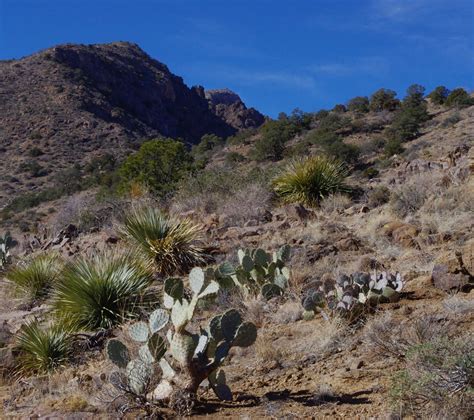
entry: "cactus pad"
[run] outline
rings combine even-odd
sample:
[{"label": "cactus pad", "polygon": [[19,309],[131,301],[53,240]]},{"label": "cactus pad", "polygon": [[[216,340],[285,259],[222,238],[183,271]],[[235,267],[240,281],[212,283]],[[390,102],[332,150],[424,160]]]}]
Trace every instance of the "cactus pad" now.
[{"label": "cactus pad", "polygon": [[249,322],[244,322],[246,323],[241,324],[236,333],[235,338],[232,343],[233,346],[244,347],[248,347],[254,343],[257,337],[257,331],[256,327],[253,323]]},{"label": "cactus pad", "polygon": [[205,279],[204,271],[200,268],[196,267],[191,270],[191,271],[189,275],[189,281],[191,289],[192,290],[194,294],[198,295],[201,291],[204,285]]},{"label": "cactus pad", "polygon": [[148,338],[149,334],[149,331],[148,324],[144,322],[138,322],[131,325],[128,330],[129,335],[131,339],[137,342],[146,342]]},{"label": "cactus pad", "polygon": [[130,357],[129,352],[126,346],[120,341],[116,339],[112,339],[108,341],[106,350],[109,359],[116,365],[121,368],[125,368],[130,361]]},{"label": "cactus pad", "polygon": [[158,309],[151,313],[151,314],[149,318],[149,327],[152,334],[159,331],[168,323],[169,319],[169,317],[168,312],[162,309]]},{"label": "cactus pad", "polygon": [[242,318],[238,311],[234,309],[230,309],[222,315],[221,322],[221,327],[222,333],[225,339],[230,342],[234,339],[237,330],[242,323]]}]

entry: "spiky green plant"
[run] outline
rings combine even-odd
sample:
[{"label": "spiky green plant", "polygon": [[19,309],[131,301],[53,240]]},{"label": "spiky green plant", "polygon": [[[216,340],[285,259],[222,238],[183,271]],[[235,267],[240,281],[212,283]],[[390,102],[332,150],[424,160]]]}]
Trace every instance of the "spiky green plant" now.
[{"label": "spiky green plant", "polygon": [[17,349],[19,353],[17,359],[17,373],[21,376],[32,374],[43,374],[48,373],[64,365],[71,355],[72,341],[70,332],[62,327],[57,325],[47,328],[41,328],[38,321],[36,320],[23,325],[19,331],[17,337]]},{"label": "spiky green plant", "polygon": [[344,182],[347,175],[348,171],[344,163],[338,161],[324,156],[314,156],[299,160],[292,161],[278,177],[274,179],[273,184],[274,191],[280,196],[283,201],[289,203],[298,203],[310,206],[314,206],[318,204],[320,200],[336,192],[346,192],[350,190]]},{"label": "spiky green plant", "polygon": [[197,243],[200,236],[200,227],[188,219],[179,220],[165,215],[158,209],[150,207],[134,208],[125,218],[120,230],[123,236],[127,238],[154,266],[158,273],[164,276],[172,275],[177,273],[182,274],[186,272],[193,266],[202,264],[204,260],[204,251]]},{"label": "spiky green plant", "polygon": [[6,275],[7,279],[11,282],[21,291],[25,293],[32,299],[39,299],[47,296],[51,289],[57,281],[61,271],[61,261],[57,255],[49,254],[44,254],[35,257],[28,261],[26,261],[11,269]]},{"label": "spiky green plant", "polygon": [[94,330],[101,328],[107,328],[120,323],[124,320],[132,318],[140,311],[142,299],[146,289],[151,283],[153,279],[152,274],[141,264],[140,260],[131,254],[121,254],[103,253],[90,258],[81,258],[67,265],[60,280],[55,287],[54,307],[58,316],[78,328]]}]

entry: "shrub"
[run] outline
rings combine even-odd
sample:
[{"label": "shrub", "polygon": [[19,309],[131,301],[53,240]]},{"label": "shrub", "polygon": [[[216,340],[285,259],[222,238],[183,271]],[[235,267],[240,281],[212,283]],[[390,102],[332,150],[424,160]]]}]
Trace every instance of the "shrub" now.
[{"label": "shrub", "polygon": [[454,126],[457,122],[461,121],[462,119],[459,113],[457,112],[452,115],[448,117],[441,123],[441,127],[446,128]]},{"label": "shrub", "polygon": [[200,143],[192,147],[191,154],[193,157],[197,166],[202,168],[207,164],[211,156],[217,148],[221,147],[224,143],[223,139],[215,135],[211,134],[207,134],[202,137]]},{"label": "shrub", "polygon": [[285,148],[285,144],[299,132],[300,128],[298,124],[292,123],[290,119],[284,119],[278,120],[267,121],[260,129],[261,138],[256,143],[254,151],[254,158],[259,161],[266,160],[279,160],[282,158]]},{"label": "shrub", "polygon": [[357,96],[350,100],[349,101],[347,105],[347,109],[352,112],[365,113],[369,111],[369,99],[365,96]]},{"label": "shrub", "polygon": [[446,100],[449,95],[450,91],[444,86],[437,86],[428,96],[434,104],[439,105],[441,105],[445,104]]},{"label": "shrub", "polygon": [[140,304],[146,289],[151,283],[153,278],[150,272],[132,255],[127,254],[119,255],[106,253],[96,255],[90,259],[83,257],[67,265],[60,280],[56,285],[53,306],[60,319],[76,328],[93,330],[103,328],[109,328],[135,316],[141,309]]},{"label": "shrub", "polygon": [[165,215],[159,210],[151,207],[143,207],[131,210],[125,217],[120,230],[123,236],[133,244],[142,255],[154,266],[158,273],[164,276],[186,272],[193,266],[202,264],[205,260],[204,250],[196,244],[200,236],[201,228],[188,219],[179,220]]},{"label": "shrub", "polygon": [[244,156],[239,153],[235,152],[230,152],[226,155],[226,159],[225,157],[227,163],[232,164],[239,163],[245,161],[246,159]]},{"label": "shrub", "polygon": [[392,193],[390,201],[391,201],[391,207],[395,214],[401,217],[404,217],[409,214],[417,212],[423,205],[428,195],[427,189],[421,184],[413,183],[409,183],[402,186]]},{"label": "shrub", "polygon": [[138,184],[143,185],[152,193],[158,196],[163,197],[175,190],[177,182],[186,174],[191,167],[192,159],[183,143],[170,139],[160,139],[148,141],[143,143],[138,151],[127,158],[119,169],[120,184],[119,189],[124,192],[128,192],[133,184]]},{"label": "shrub", "polygon": [[22,326],[19,331],[17,338],[17,349],[19,353],[17,360],[18,366],[18,374],[22,376],[30,374],[45,374],[63,366],[68,360],[70,356],[72,347],[71,335],[68,331],[59,326],[53,326],[43,330],[39,325],[38,321],[34,321]]},{"label": "shrub", "polygon": [[403,153],[404,149],[400,140],[391,138],[393,139],[390,139],[385,143],[384,150],[385,155],[388,157],[395,155],[397,155]]},{"label": "shrub", "polygon": [[336,160],[322,156],[315,156],[300,160],[295,160],[287,166],[284,172],[273,181],[273,186],[276,193],[286,202],[293,202],[300,203],[312,206],[318,204],[320,200],[329,195],[338,192],[347,192],[349,189],[344,182],[348,173],[344,164]]},{"label": "shrub", "polygon": [[330,144],[325,147],[325,152],[330,156],[345,162],[350,163],[356,163],[358,160],[360,154],[360,150],[358,146],[351,144],[344,143],[341,139]]},{"label": "shrub", "polygon": [[446,99],[445,104],[446,106],[453,107],[461,108],[470,106],[474,104],[474,98],[471,98],[469,94],[462,88],[458,88],[451,91],[451,92]]},{"label": "shrub", "polygon": [[48,172],[36,161],[25,161],[27,162],[23,162],[19,165],[18,170],[21,174],[27,172],[32,177],[39,177],[47,175]]},{"label": "shrub", "polygon": [[436,336],[418,345],[409,347],[406,353],[405,368],[395,374],[390,394],[393,403],[399,412],[406,416],[411,414],[425,418],[468,418],[474,410],[474,401],[473,397],[474,389],[474,343],[471,337],[467,336],[454,339]]},{"label": "shrub", "polygon": [[371,166],[364,170],[364,177],[365,175],[368,179],[372,179],[378,176],[379,175],[379,171],[375,168]]},{"label": "shrub", "polygon": [[61,263],[56,255],[40,255],[11,269],[6,275],[7,279],[11,282],[20,290],[28,295],[32,299],[37,299],[45,297],[47,295],[58,279],[61,271]]},{"label": "shrub", "polygon": [[379,112],[385,110],[389,111],[393,111],[397,109],[400,105],[400,101],[396,97],[396,92],[392,90],[382,88],[373,93],[370,99],[370,103],[369,108],[372,111]]},{"label": "shrub", "polygon": [[43,155],[44,153],[41,149],[37,147],[32,147],[28,152],[28,154],[32,157],[37,157]]},{"label": "shrub", "polygon": [[377,207],[384,204],[389,202],[391,194],[390,190],[387,187],[383,186],[378,186],[369,192],[368,198],[368,202],[369,206],[373,207]]},{"label": "shrub", "polygon": [[230,145],[234,145],[247,144],[252,136],[253,136],[257,133],[257,129],[253,128],[249,128],[238,132],[233,136],[227,138],[226,142]]},{"label": "shrub", "polygon": [[345,113],[347,110],[346,106],[342,104],[338,104],[334,106],[333,111],[333,112],[338,113]]}]

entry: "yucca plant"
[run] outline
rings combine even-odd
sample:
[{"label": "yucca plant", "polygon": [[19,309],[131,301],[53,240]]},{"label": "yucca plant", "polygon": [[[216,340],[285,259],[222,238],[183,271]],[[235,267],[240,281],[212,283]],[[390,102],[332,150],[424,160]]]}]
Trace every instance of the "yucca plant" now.
[{"label": "yucca plant", "polygon": [[36,320],[23,325],[20,329],[17,336],[17,348],[18,352],[17,363],[17,374],[21,376],[32,374],[46,374],[64,365],[70,357],[72,348],[72,337],[69,331],[62,326],[56,325],[46,328],[41,328],[38,321]]},{"label": "yucca plant", "polygon": [[58,316],[62,321],[73,326],[78,329],[94,330],[113,326],[133,317],[140,311],[146,288],[151,284],[153,277],[149,270],[144,266],[137,257],[131,254],[122,254],[102,253],[90,258],[83,257],[67,265],[55,288],[55,293],[53,305]]},{"label": "yucca plant", "polygon": [[284,202],[291,203],[298,203],[310,206],[314,206],[318,204],[320,200],[336,192],[348,192],[349,188],[344,183],[345,179],[348,174],[345,164],[334,159],[323,156],[314,156],[299,160],[292,161],[278,177],[273,182],[274,191],[279,195]]},{"label": "yucca plant", "polygon": [[201,228],[189,219],[180,220],[163,214],[160,210],[150,207],[134,208],[125,218],[120,230],[121,234],[130,241],[147,260],[152,263],[158,273],[165,277],[176,273],[182,274],[188,271],[191,267],[201,265],[205,260],[205,254],[203,250],[197,243],[200,238]]},{"label": "yucca plant", "polygon": [[53,254],[44,254],[35,257],[28,261],[21,263],[6,273],[6,278],[18,288],[22,292],[26,293],[28,297],[35,300],[43,298],[47,296],[53,286],[58,279],[62,266],[61,262],[58,256]]}]

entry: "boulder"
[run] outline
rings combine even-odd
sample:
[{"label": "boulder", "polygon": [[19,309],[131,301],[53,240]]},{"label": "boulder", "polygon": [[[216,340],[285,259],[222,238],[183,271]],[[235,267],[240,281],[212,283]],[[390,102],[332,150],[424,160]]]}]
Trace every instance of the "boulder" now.
[{"label": "boulder", "polygon": [[452,290],[457,290],[468,291],[472,286],[469,274],[465,268],[460,254],[451,251],[443,254],[436,259],[432,272],[432,280],[435,287],[448,292]]},{"label": "boulder", "polygon": [[394,241],[405,247],[419,247],[416,238],[421,230],[416,226],[397,221],[393,221],[383,226],[383,231],[386,236],[392,237]]}]

